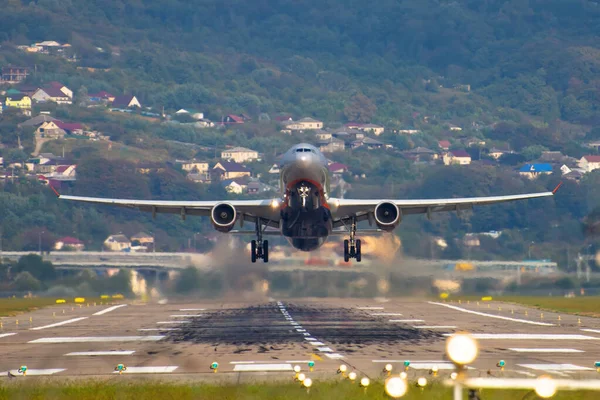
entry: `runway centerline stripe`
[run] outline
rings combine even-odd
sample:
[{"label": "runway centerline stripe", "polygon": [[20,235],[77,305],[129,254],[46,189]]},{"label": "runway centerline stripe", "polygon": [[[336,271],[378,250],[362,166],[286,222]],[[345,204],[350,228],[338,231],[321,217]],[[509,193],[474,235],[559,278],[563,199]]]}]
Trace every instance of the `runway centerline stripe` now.
[{"label": "runway centerline stripe", "polygon": [[[179,366],[153,366],[131,367],[127,366],[126,370],[122,372],[126,374],[135,373],[170,373],[175,371]],[[114,371],[113,374],[118,374],[120,371]]]},{"label": "runway centerline stripe", "polygon": [[576,349],[564,348],[510,348],[508,349],[515,352],[528,353],[582,353],[585,351]]},{"label": "runway centerline stripe", "polygon": [[131,355],[136,351],[121,351],[115,350],[113,351],[91,351],[75,352],[71,352],[64,355],[66,356],[96,356],[123,355]]},{"label": "runway centerline stripe", "polygon": [[403,320],[388,320],[388,322],[393,323],[412,323],[421,322],[425,322],[425,320],[419,319],[405,319]]},{"label": "runway centerline stripe", "polygon": [[555,324],[534,321],[508,317],[491,314],[470,310],[464,308],[442,303],[428,301],[429,304],[441,306],[449,308],[458,311],[480,316],[499,319],[509,321],[528,324],[542,326],[555,326]]},{"label": "runway centerline stripe", "polygon": [[119,308],[127,306],[127,304],[123,304],[119,305],[116,305],[97,312],[92,315],[97,316],[102,315],[115,310]]},{"label": "runway centerline stripe", "polygon": [[288,363],[284,364],[239,364],[235,365],[234,370],[236,372],[256,372],[279,371],[293,371],[292,365]]},{"label": "runway centerline stripe", "polygon": [[0,338],[12,336],[17,334],[15,333],[2,333],[4,334],[0,334]]},{"label": "runway centerline stripe", "polygon": [[383,307],[357,307],[358,310],[382,310],[385,308]]},{"label": "runway centerline stripe", "polygon": [[80,343],[103,342],[124,342],[147,341],[158,341],[166,337],[162,335],[156,335],[154,336],[117,336],[95,337],[61,337],[41,338],[29,341],[28,343]]},{"label": "runway centerline stripe", "polygon": [[[590,336],[574,334],[516,334],[508,333],[506,334],[470,334],[471,338],[483,340],[487,339],[506,340],[600,340],[600,338]],[[444,336],[450,336],[453,334],[444,334]]]},{"label": "runway centerline stripe", "polygon": [[457,326],[447,325],[438,325],[440,326],[434,325],[423,325],[419,326],[413,326],[413,328],[420,329],[457,329]]},{"label": "runway centerline stripe", "polygon": [[387,312],[383,313],[372,313],[369,315],[374,316],[401,316],[404,314],[400,313],[396,313]]},{"label": "runway centerline stripe", "polygon": [[68,324],[80,321],[89,318],[87,317],[79,317],[77,318],[71,319],[52,324],[33,328],[30,329],[32,330],[39,330],[51,328]]}]

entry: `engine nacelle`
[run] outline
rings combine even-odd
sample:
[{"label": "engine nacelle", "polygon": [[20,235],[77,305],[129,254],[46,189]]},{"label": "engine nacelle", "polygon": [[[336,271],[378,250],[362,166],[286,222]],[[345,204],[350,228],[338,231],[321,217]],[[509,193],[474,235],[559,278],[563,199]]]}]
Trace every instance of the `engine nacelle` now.
[{"label": "engine nacelle", "polygon": [[212,208],[211,213],[211,220],[215,229],[221,232],[228,232],[232,230],[235,224],[237,215],[235,208],[231,204],[225,203],[219,203]]},{"label": "engine nacelle", "polygon": [[387,231],[392,231],[401,221],[401,212],[399,208],[394,204],[390,202],[381,202],[375,207],[374,214],[375,221],[379,229]]}]

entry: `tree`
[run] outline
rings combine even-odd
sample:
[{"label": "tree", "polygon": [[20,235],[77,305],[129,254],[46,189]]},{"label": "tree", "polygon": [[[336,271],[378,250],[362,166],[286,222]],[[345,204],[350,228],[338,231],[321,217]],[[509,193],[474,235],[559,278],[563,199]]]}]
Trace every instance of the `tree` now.
[{"label": "tree", "polygon": [[42,287],[40,280],[36,279],[30,272],[24,271],[17,275],[13,284],[15,289],[19,291],[39,291]]},{"label": "tree", "polygon": [[76,93],[75,99],[76,103],[80,106],[85,107],[89,101],[88,92],[87,88],[86,87],[82,85],[78,90]]},{"label": "tree", "polygon": [[522,156],[528,161],[535,160],[539,158],[542,154],[542,152],[549,150],[545,147],[541,145],[533,145],[523,148],[521,151]]},{"label": "tree", "polygon": [[377,110],[376,106],[368,97],[361,93],[357,93],[351,98],[350,103],[344,109],[344,114],[348,121],[365,123],[371,121]]},{"label": "tree", "polygon": [[177,279],[175,284],[175,288],[178,293],[188,293],[196,289],[199,289],[201,284],[201,279],[200,274],[197,268],[190,266],[181,271],[180,275]]},{"label": "tree", "polygon": [[15,267],[15,272],[27,272],[37,279],[43,282],[47,282],[55,279],[56,275],[55,269],[52,263],[48,261],[44,261],[41,257],[35,254],[30,254],[21,257],[18,261]]}]

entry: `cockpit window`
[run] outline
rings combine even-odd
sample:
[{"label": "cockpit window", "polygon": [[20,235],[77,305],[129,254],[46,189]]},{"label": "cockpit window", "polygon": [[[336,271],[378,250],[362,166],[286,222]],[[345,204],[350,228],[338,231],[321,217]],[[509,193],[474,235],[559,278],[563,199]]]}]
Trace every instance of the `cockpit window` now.
[{"label": "cockpit window", "polygon": [[312,149],[308,148],[300,148],[296,149],[296,152],[311,152],[315,153],[314,152]]}]

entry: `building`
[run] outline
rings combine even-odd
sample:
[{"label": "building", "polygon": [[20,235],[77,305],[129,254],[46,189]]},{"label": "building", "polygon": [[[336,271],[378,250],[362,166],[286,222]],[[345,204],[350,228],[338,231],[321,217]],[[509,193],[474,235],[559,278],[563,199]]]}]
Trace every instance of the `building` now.
[{"label": "building", "polygon": [[336,162],[334,162],[328,165],[328,169],[331,174],[342,174],[348,172],[348,166],[344,164]]},{"label": "building", "polygon": [[57,89],[58,89],[72,99],[73,97],[73,91],[61,83],[56,81],[52,81],[47,84],[46,87],[51,87]]},{"label": "building", "polygon": [[237,163],[245,163],[243,162],[258,160],[259,156],[258,152],[247,148],[241,147],[234,147],[234,148],[222,151],[221,154],[221,158],[228,161],[234,161]]},{"label": "building", "polygon": [[33,127],[42,125],[45,122],[53,121],[57,121],[57,119],[45,114],[41,114],[37,116],[30,119],[19,124],[17,125],[20,127]]},{"label": "building", "polygon": [[438,142],[438,147],[439,145],[440,149],[448,151],[451,145],[451,143],[447,140],[442,140]]},{"label": "building", "polygon": [[401,134],[411,135],[415,134],[419,134],[421,131],[418,129],[411,128],[409,129],[400,129],[395,131],[396,133]]},{"label": "building", "polygon": [[61,122],[58,120],[49,120],[51,121],[43,122],[34,133],[42,138],[51,138],[56,139],[65,137],[66,132],[56,124]]},{"label": "building", "polygon": [[54,250],[80,251],[84,250],[85,246],[83,242],[76,238],[70,237],[64,237],[57,240],[54,245]]},{"label": "building", "polygon": [[175,163],[181,165],[181,169],[189,173],[206,173],[210,167],[208,162],[199,161],[194,159],[192,160],[176,160]]},{"label": "building", "polygon": [[344,125],[350,129],[354,129],[369,133],[371,133],[377,136],[381,135],[384,131],[384,127],[374,124],[352,123],[348,123]]},{"label": "building", "polygon": [[467,165],[471,164],[471,156],[464,150],[453,150],[448,152],[443,155],[443,161],[445,165]]},{"label": "building", "polygon": [[99,91],[101,92],[90,94],[88,94],[88,100],[91,102],[104,102],[106,103],[113,102],[115,99],[117,97],[105,91]]},{"label": "building", "polygon": [[352,148],[355,148],[363,146],[367,147],[369,149],[379,149],[385,147],[384,143],[369,137],[363,137],[352,142]]},{"label": "building", "polygon": [[154,237],[151,235],[144,232],[138,232],[138,233],[132,236],[131,239],[132,244],[138,244],[142,246],[149,247],[153,247],[154,243]]},{"label": "building", "polygon": [[510,151],[501,149],[494,147],[489,151],[488,155],[492,158],[496,160],[500,159],[503,155],[509,153],[509,152]]},{"label": "building", "polygon": [[586,155],[588,156],[584,156],[579,160],[578,164],[580,168],[587,172],[590,172],[599,168],[600,168],[600,156],[594,155]]},{"label": "building", "polygon": [[329,132],[320,130],[316,132],[315,136],[318,141],[325,141],[331,139],[332,135],[333,136],[331,132]]},{"label": "building", "polygon": [[437,160],[439,158],[438,154],[434,151],[430,149],[422,147],[416,147],[416,148],[402,152],[405,157],[415,162],[428,162],[433,160]]},{"label": "building", "polygon": [[38,102],[45,102],[49,101],[54,102],[58,104],[72,104],[72,98],[67,94],[60,89],[53,87],[49,87],[45,88],[40,88],[33,94],[32,99]]},{"label": "building", "polygon": [[22,95],[15,95],[6,97],[5,106],[10,107],[21,109],[24,115],[31,116],[31,98],[25,95],[21,94]]},{"label": "building", "polygon": [[77,123],[66,123],[59,120],[53,122],[57,127],[65,131],[65,133],[69,134],[78,135],[82,135],[83,133],[83,127],[81,124]]},{"label": "building", "polygon": [[125,109],[128,108],[135,108],[133,107],[141,108],[141,105],[136,96],[130,95],[123,95],[121,96],[116,96],[112,102],[112,107],[117,108]]},{"label": "building", "polygon": [[246,176],[251,176],[250,170],[244,166],[235,162],[222,161],[215,164],[215,165],[210,172],[212,180],[218,180],[240,178]]},{"label": "building", "polygon": [[175,112],[176,115],[189,115],[192,119],[197,120],[203,120],[204,118],[204,113],[189,109],[181,109]]},{"label": "building", "polygon": [[326,140],[317,142],[317,146],[318,146],[320,151],[324,153],[329,153],[340,152],[345,150],[345,144],[344,140],[332,136],[329,140]]},{"label": "building", "polygon": [[244,193],[247,189],[248,184],[248,180],[243,178],[235,178],[233,179],[226,179],[221,182],[222,185],[228,193],[239,194]]},{"label": "building", "polygon": [[297,121],[284,121],[281,123],[284,128],[290,130],[297,130],[301,131],[306,130],[314,130],[323,128],[323,122],[312,118],[307,117],[301,119]]},{"label": "building", "polygon": [[114,235],[110,235],[104,242],[104,246],[107,250],[112,251],[128,251],[131,247],[131,242],[125,235],[121,234],[116,234]]},{"label": "building", "polygon": [[18,83],[24,80],[29,76],[30,72],[28,68],[22,67],[7,66],[2,68],[0,77],[0,81],[4,83]]},{"label": "building", "polygon": [[473,147],[482,147],[486,145],[486,141],[478,138],[473,137],[464,140],[463,143],[465,146],[470,148]]},{"label": "building", "polygon": [[223,119],[222,125],[229,124],[243,124],[244,122],[244,118],[240,116],[232,114],[226,115]]},{"label": "building", "polygon": [[530,179],[536,179],[539,175],[550,174],[554,171],[551,165],[547,163],[532,163],[530,164],[526,164],[519,169],[519,174]]},{"label": "building", "polygon": [[449,124],[448,126],[450,131],[462,131],[462,128],[460,126],[452,125],[454,124]]}]

